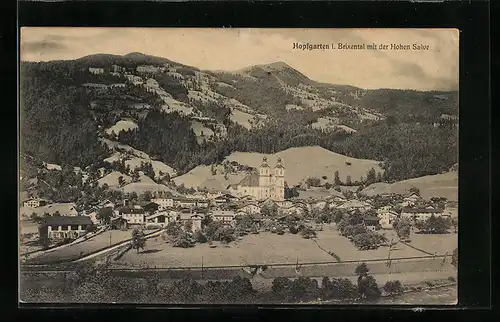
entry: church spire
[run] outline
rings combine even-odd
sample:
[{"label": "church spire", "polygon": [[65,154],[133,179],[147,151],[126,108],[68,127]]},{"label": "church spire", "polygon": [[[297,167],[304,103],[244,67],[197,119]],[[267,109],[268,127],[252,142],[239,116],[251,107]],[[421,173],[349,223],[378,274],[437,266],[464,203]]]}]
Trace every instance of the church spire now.
[{"label": "church spire", "polygon": [[284,168],[284,166],[283,166],[281,158],[278,158],[277,164],[276,164],[275,168],[285,169]]},{"label": "church spire", "polygon": [[267,162],[267,157],[263,157],[263,161],[262,162],[261,167],[269,167],[268,163]]}]

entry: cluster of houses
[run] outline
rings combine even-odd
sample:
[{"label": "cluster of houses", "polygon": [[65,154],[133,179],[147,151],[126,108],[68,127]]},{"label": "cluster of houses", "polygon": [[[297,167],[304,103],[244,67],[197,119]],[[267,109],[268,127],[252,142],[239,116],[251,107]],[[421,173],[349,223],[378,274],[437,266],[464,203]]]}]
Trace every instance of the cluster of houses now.
[{"label": "cluster of houses", "polygon": [[[416,193],[407,194],[398,204],[387,204],[383,206],[375,206],[372,198],[361,198],[355,197],[348,199],[340,193],[335,193],[319,198],[304,198],[296,197],[284,200],[274,200],[269,198],[260,200],[250,195],[239,197],[232,194],[219,192],[207,192],[194,195],[178,197],[157,196],[146,202],[132,204],[126,200],[119,204],[115,204],[109,200],[105,200],[93,205],[91,209],[79,212],[74,204],[50,204],[47,200],[33,199],[24,200],[22,206],[40,215],[47,213],[51,215],[40,228],[40,237],[54,239],[82,235],[90,225],[98,226],[108,224],[111,229],[126,229],[138,226],[147,229],[155,229],[162,228],[173,222],[190,222],[193,232],[202,228],[202,220],[209,215],[213,221],[219,221],[228,226],[235,226],[238,216],[245,216],[252,215],[253,220],[261,220],[268,216],[278,221],[283,220],[290,216],[303,218],[307,213],[318,212],[327,209],[337,209],[347,214],[357,211],[363,213],[370,213],[365,218],[365,223],[368,228],[392,229],[394,221],[399,218],[405,218],[414,223],[420,220],[426,220],[432,216],[439,217],[457,217],[456,204],[450,203],[444,208],[432,206],[430,202],[426,202]],[[105,221],[97,215],[104,208],[110,208],[111,217]],[[265,208],[274,210],[272,217]],[[54,216],[55,211],[58,215]]]}]

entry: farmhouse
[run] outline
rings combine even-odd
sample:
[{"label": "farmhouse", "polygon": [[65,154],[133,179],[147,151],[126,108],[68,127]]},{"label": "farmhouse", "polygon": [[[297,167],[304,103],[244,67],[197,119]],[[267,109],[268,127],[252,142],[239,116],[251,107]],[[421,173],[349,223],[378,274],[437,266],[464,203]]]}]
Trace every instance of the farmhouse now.
[{"label": "farmhouse", "polygon": [[443,212],[442,210],[436,209],[432,207],[429,207],[425,208],[403,208],[401,214],[401,218],[406,218],[413,222],[420,221],[424,221],[430,218],[431,216],[440,217],[442,216]]},{"label": "farmhouse", "polygon": [[365,224],[367,228],[373,231],[375,231],[379,225],[380,224],[380,220],[378,217],[374,216],[367,216],[363,218]]},{"label": "farmhouse", "polygon": [[239,212],[243,212],[247,214],[260,214],[260,207],[254,204],[245,204],[247,205],[243,205],[238,208],[237,208]]},{"label": "farmhouse", "polygon": [[174,202],[173,198],[155,198],[150,201],[159,205],[158,210],[160,211],[164,210],[168,208],[174,207]]},{"label": "farmhouse", "polygon": [[281,162],[281,158],[279,158],[277,164],[272,170],[267,162],[267,158],[264,157],[258,174],[248,174],[238,185],[238,196],[244,196],[249,195],[254,197],[258,200],[263,200],[269,198],[276,201],[284,201],[284,191],[285,169]]},{"label": "farmhouse", "polygon": [[108,85],[108,88],[125,88],[126,86],[126,84],[122,83],[114,83],[116,84],[112,84]]},{"label": "farmhouse", "polygon": [[387,209],[380,209],[376,211],[378,212],[377,216],[380,220],[380,222],[381,228],[386,229],[392,229],[393,227],[393,223],[398,217],[397,213]]},{"label": "farmhouse", "polygon": [[31,199],[24,200],[22,203],[23,207],[37,208],[41,206],[45,206],[48,202],[46,200],[37,198],[29,198]]},{"label": "farmhouse", "polygon": [[169,223],[174,220],[175,216],[172,212],[166,211],[162,211],[153,214],[146,217],[146,222],[149,223],[153,223],[159,225],[160,227],[164,227]]},{"label": "farmhouse", "polygon": [[235,218],[236,215],[234,211],[213,211],[212,216],[213,220],[216,221],[220,221],[225,225],[230,225],[234,224]]},{"label": "farmhouse", "polygon": [[71,217],[67,216],[59,216],[57,217],[48,217],[44,219],[44,223],[40,225],[39,230],[40,242],[43,244],[48,244],[50,240],[55,240],[67,238],[76,238],[86,233],[86,229],[92,225],[90,218],[85,216],[75,216]]},{"label": "farmhouse", "polygon": [[421,197],[416,193],[410,193],[406,195],[401,204],[404,207],[411,207],[415,205],[417,201],[421,200]]},{"label": "farmhouse", "polygon": [[99,68],[89,67],[88,71],[92,74],[96,75],[103,74],[104,74],[104,70],[103,68]]},{"label": "farmhouse", "polygon": [[118,209],[118,213],[122,218],[126,220],[129,225],[132,224],[139,224],[139,225],[144,223],[145,213],[144,209],[138,205],[136,205],[132,207],[130,206],[125,206]]},{"label": "farmhouse", "polygon": [[124,230],[128,229],[128,224],[127,220],[120,216],[121,217],[112,218],[110,221],[110,228],[113,229],[117,229]]},{"label": "farmhouse", "polygon": [[111,202],[111,201],[107,199],[105,200],[104,200],[98,203],[97,206],[99,208],[113,208],[115,207],[115,203]]},{"label": "farmhouse", "polygon": [[214,200],[215,204],[219,205],[227,203],[234,202],[239,200],[240,199],[230,194],[224,194],[214,198]]},{"label": "farmhouse", "polygon": [[141,66],[137,66],[136,71],[139,73],[158,73],[158,72],[163,70],[164,68],[158,66],[146,65],[139,65]]},{"label": "farmhouse", "polygon": [[205,216],[205,213],[201,212],[193,212],[189,209],[185,209],[178,213],[174,216],[172,216],[170,220],[177,221],[182,224],[186,224],[185,223],[190,221],[192,224],[192,232],[194,232],[198,230],[201,230],[202,226],[201,223]]}]

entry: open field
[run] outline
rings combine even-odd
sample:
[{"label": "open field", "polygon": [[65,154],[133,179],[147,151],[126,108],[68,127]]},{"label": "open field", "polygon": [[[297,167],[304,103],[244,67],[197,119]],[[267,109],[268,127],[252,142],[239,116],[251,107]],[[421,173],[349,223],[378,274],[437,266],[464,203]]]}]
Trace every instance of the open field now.
[{"label": "open field", "polygon": [[418,234],[411,234],[410,238],[411,242],[410,245],[420,249],[422,249],[430,253],[444,254],[447,252],[450,257],[454,249],[458,247],[458,234],[444,234],[440,235]]},{"label": "open field", "polygon": [[[266,264],[290,264],[298,261],[302,263],[328,262],[336,259],[326,252],[333,252],[339,256],[341,261],[356,261],[380,259],[385,260],[388,256],[388,248],[384,247],[374,250],[358,251],[347,238],[340,236],[334,227],[325,225],[325,229],[319,232],[316,240],[304,239],[299,235],[286,234],[281,236],[267,232],[263,232],[257,235],[250,234],[235,242],[230,243],[228,248],[218,242],[216,248],[210,248],[208,244],[198,244],[192,248],[174,248],[159,237],[147,241],[144,253],[128,252],[115,264],[134,267],[201,267],[202,261],[205,267],[216,266]],[[458,242],[455,235],[412,235],[412,241],[415,236],[415,247],[431,252],[437,251],[438,256],[448,251],[450,255]],[[427,254],[400,243],[394,247],[391,254],[391,258],[402,258],[427,256]],[[390,231],[383,231],[390,240],[394,232]],[[442,241],[443,247],[436,247]]]},{"label": "open field", "polygon": [[145,253],[128,252],[116,263],[162,267],[184,267],[201,266],[203,257],[203,266],[216,266],[258,264],[285,263],[294,263],[298,260],[304,262],[317,262],[334,260],[330,255],[320,250],[312,240],[307,240],[295,235],[287,234],[280,236],[269,233],[261,233],[257,235],[252,234],[242,237],[244,239],[231,243],[228,248],[216,242],[217,248],[210,248],[208,244],[199,244],[192,248],[174,248],[160,238],[149,240],[146,244]]},{"label": "open field", "polygon": [[59,261],[66,260],[74,260],[84,255],[104,248],[108,246],[125,240],[131,238],[132,232],[131,230],[124,231],[118,230],[113,230],[111,231],[106,231],[83,242],[65,247],[51,252],[44,253],[26,261],[25,264],[48,264]]},{"label": "open field", "polygon": [[[332,252],[340,257],[341,261],[364,260],[383,259],[388,258],[388,247],[380,247],[374,250],[366,250],[362,251],[357,249],[350,240],[340,234],[334,227],[325,226],[323,231],[316,232],[318,237],[316,240],[319,245],[328,252]],[[402,258],[423,256],[428,255],[402,244],[394,246],[390,257],[397,258]],[[380,233],[385,234],[390,241],[393,236],[395,240],[396,238],[393,230],[381,230]]]}]

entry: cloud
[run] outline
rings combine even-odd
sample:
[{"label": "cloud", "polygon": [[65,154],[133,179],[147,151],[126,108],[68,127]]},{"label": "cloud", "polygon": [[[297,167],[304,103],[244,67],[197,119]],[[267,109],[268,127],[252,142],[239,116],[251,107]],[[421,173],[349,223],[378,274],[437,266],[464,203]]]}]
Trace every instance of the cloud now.
[{"label": "cloud", "polygon": [[42,54],[46,52],[50,52],[59,51],[66,49],[67,49],[67,47],[59,42],[46,40],[42,40],[40,41],[26,42],[22,43],[21,47],[21,51],[24,53],[38,53]]},{"label": "cloud", "polygon": [[[352,85],[364,88],[403,88],[425,90],[458,88],[458,31],[450,29],[310,29],[186,28],[120,28],[28,27],[21,30],[21,53],[24,60],[38,61],[45,60],[75,59],[84,56],[97,53],[105,53],[122,55],[132,52],[138,52],[167,58],[177,62],[207,70],[237,70],[254,65],[282,61],[314,80],[331,83]],[[318,44],[346,43],[353,44],[411,44],[416,43],[429,45],[429,51],[415,51],[365,50],[361,51],[341,50],[321,50],[311,51],[293,50],[294,42]]]}]

